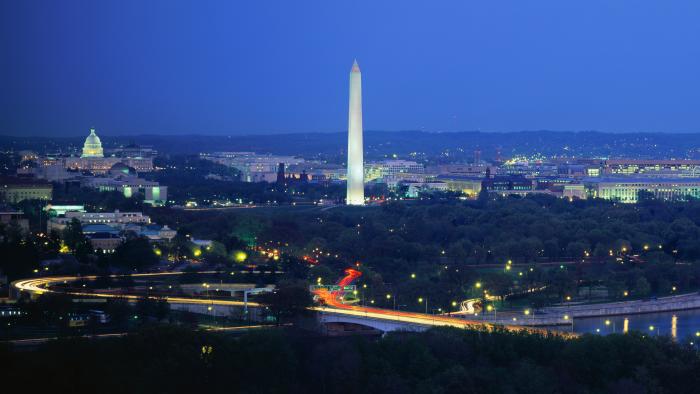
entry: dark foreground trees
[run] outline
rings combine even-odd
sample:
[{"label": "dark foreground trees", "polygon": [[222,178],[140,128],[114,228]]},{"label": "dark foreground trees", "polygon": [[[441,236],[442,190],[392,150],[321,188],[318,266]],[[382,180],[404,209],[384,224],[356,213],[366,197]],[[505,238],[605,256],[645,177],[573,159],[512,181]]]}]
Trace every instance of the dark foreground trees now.
[{"label": "dark foreground trees", "polygon": [[306,315],[308,315],[308,308],[313,305],[313,300],[308,288],[308,284],[302,281],[294,280],[288,280],[279,282],[274,291],[264,294],[260,299],[260,303],[266,306],[271,316],[273,316],[278,325],[286,322],[287,320]]},{"label": "dark foreground trees", "polygon": [[240,337],[197,332],[171,327],[150,327],[124,338],[97,340],[63,340],[45,345],[36,350],[18,352],[0,348],[0,357],[6,361],[3,374],[35,391],[48,388],[53,392],[109,392],[152,393],[156,392],[323,393],[667,393],[694,393],[700,385],[700,362],[694,349],[675,344],[666,338],[647,338],[636,334],[586,337],[570,341],[533,335],[436,329],[423,333],[395,333],[378,340],[358,338],[327,338],[280,330],[250,333]]}]

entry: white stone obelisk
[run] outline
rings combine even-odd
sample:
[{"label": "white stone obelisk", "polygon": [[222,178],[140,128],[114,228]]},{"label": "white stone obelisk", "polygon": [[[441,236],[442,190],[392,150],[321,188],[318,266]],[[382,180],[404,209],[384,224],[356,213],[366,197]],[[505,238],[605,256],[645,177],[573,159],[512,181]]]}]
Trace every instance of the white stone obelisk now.
[{"label": "white stone obelisk", "polygon": [[349,100],[348,141],[347,192],[346,205],[364,205],[364,174],[363,151],[362,101],[361,84],[361,74],[359,66],[356,60],[355,60],[350,73]]}]

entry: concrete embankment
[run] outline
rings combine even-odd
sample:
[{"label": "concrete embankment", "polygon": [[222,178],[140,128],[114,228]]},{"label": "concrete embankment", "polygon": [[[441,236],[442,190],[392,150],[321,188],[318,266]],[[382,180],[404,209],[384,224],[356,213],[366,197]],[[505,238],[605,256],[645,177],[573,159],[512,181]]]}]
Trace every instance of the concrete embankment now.
[{"label": "concrete embankment", "polygon": [[537,326],[566,325],[571,324],[571,320],[576,318],[597,317],[627,315],[679,311],[683,310],[700,309],[700,293],[691,293],[675,296],[663,297],[655,299],[639,300],[594,304],[567,304],[559,306],[538,309],[534,314],[525,315],[521,313],[511,312],[498,312],[496,316],[483,316],[483,320],[499,324],[517,324]]}]

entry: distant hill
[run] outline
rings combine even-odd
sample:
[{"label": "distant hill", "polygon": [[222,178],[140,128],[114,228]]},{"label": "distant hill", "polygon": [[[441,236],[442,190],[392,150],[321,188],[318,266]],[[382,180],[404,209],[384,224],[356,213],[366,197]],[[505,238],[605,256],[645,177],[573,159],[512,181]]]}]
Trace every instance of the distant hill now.
[{"label": "distant hill", "polygon": [[[483,159],[492,159],[496,154],[496,150],[500,149],[502,157],[540,153],[547,156],[557,155],[576,156],[617,157],[621,156],[655,158],[700,158],[700,133],[688,134],[652,133],[624,133],[545,131],[531,131],[496,133],[470,131],[465,132],[436,133],[416,131],[387,132],[383,131],[365,131],[365,149],[367,158],[378,158],[395,154],[404,157],[412,153],[418,157],[471,158],[475,149],[481,150]],[[345,155],[346,133],[295,133],[289,134],[231,136],[176,135],[146,135],[122,137],[106,136],[101,137],[106,148],[133,143],[152,146],[162,153],[171,154],[195,154],[201,152],[224,151],[249,151],[299,155],[306,156],[335,157]],[[71,149],[81,147],[84,137],[69,137],[61,138],[0,136],[0,145],[3,150],[33,149],[41,152]]]}]

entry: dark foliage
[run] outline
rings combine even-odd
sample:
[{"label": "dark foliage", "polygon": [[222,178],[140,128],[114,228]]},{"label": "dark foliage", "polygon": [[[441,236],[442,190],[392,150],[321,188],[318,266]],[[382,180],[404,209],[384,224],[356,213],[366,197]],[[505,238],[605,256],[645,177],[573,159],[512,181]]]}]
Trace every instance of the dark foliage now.
[{"label": "dark foliage", "polygon": [[172,327],[150,327],[124,338],[96,340],[59,340],[29,352],[13,352],[8,348],[0,348],[0,357],[7,362],[2,370],[6,377],[31,385],[32,390],[48,389],[52,392],[162,393],[170,392],[303,393],[582,393],[694,393],[700,382],[700,360],[693,349],[674,344],[670,340],[646,338],[636,334],[586,337],[574,340],[500,332],[491,333],[450,329],[434,329],[425,333],[393,333],[378,341],[353,338],[334,339],[304,336],[294,332],[272,331],[252,333],[237,338],[191,331]]}]

